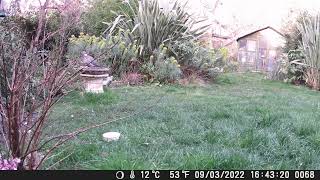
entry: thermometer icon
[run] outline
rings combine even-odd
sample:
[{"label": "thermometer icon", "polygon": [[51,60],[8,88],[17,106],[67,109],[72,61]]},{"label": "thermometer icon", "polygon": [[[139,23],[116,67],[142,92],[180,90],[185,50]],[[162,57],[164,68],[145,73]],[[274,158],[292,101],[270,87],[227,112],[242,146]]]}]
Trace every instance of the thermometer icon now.
[{"label": "thermometer icon", "polygon": [[134,179],[135,177],[134,171],[132,170],[130,174],[130,179]]}]

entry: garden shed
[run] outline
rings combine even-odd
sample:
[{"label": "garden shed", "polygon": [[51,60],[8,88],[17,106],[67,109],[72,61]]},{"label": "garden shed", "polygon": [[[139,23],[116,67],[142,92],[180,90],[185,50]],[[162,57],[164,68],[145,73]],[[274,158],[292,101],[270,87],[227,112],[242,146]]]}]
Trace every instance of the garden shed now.
[{"label": "garden shed", "polygon": [[237,39],[238,49],[238,59],[241,69],[244,70],[260,71],[264,72],[267,71],[271,71],[275,66],[276,61],[282,53],[282,48],[285,42],[284,35],[275,29],[269,26],[262,28],[249,33],[242,36]]}]

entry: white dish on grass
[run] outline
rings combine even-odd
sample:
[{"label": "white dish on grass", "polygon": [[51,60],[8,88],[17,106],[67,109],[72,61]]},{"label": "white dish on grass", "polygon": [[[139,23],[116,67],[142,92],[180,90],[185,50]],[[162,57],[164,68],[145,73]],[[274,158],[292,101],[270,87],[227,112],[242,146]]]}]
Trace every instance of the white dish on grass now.
[{"label": "white dish on grass", "polygon": [[112,141],[116,141],[119,140],[120,136],[120,133],[116,132],[108,132],[103,134],[103,139],[108,142]]}]

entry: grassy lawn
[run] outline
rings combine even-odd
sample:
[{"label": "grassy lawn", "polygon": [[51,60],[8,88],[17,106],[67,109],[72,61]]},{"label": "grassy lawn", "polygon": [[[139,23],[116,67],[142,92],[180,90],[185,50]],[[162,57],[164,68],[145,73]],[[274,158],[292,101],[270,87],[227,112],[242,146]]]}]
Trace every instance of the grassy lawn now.
[{"label": "grassy lawn", "polygon": [[[125,116],[152,106],[152,109],[139,115],[107,125],[101,128],[84,133],[55,152],[55,156],[49,159],[47,166],[71,153],[71,155],[54,168],[61,169],[307,169],[319,169],[320,165],[320,93],[307,88],[266,80],[260,74],[226,74],[219,77],[217,83],[203,87],[190,86],[186,87],[176,86],[163,86],[125,87],[109,90],[101,95],[91,95],[80,96],[78,92],[71,94],[58,104],[49,117],[56,123],[49,127],[48,135],[71,131],[76,128]],[[119,141],[109,143],[102,141],[102,133],[109,131],[119,131],[122,135]]]}]

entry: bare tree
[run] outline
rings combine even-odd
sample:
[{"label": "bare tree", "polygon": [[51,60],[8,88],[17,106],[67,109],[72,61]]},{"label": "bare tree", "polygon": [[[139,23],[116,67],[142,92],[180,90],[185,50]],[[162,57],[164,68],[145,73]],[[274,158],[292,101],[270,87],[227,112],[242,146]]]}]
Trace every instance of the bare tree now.
[{"label": "bare tree", "polygon": [[[76,62],[69,59],[65,62],[65,49],[68,36],[69,38],[68,30],[77,23],[80,17],[79,11],[80,1],[76,1],[66,0],[63,5],[55,4],[47,0],[40,7],[38,14],[38,21],[36,29],[30,41],[26,40],[25,34],[15,26],[5,30],[4,36],[0,36],[0,136],[6,150],[11,158],[18,158],[22,161],[19,164],[18,169],[39,169],[41,165],[52,153],[56,149],[79,134],[103,126],[112,122],[128,118],[147,111],[154,106],[151,106],[122,118],[108,120],[99,124],[89,125],[64,134],[51,137],[44,139],[43,132],[47,124],[51,123],[48,118],[48,115],[53,106],[64,96],[69,86],[78,76],[81,71]],[[49,11],[56,11],[60,16],[60,23],[57,29],[52,31],[48,31],[47,27]],[[46,48],[46,44],[53,38],[55,38],[50,47]]]},{"label": "bare tree", "polygon": [[[49,7],[51,1],[47,0],[40,6],[37,27],[31,42],[26,42],[22,32],[22,36],[18,36],[13,32],[19,32],[19,30],[14,31],[15,27],[7,31],[0,41],[0,77],[1,81],[0,98],[0,125],[2,138],[9,155],[15,158],[22,159],[18,169],[35,169],[39,167],[40,163],[37,151],[40,145],[42,132],[50,109],[64,96],[63,91],[77,76],[81,70],[76,68],[74,61],[70,60],[66,62],[64,60],[65,45],[68,35],[68,28],[78,22],[80,15],[75,3],[68,3],[58,6],[54,5]],[[55,30],[51,32],[46,31],[47,18],[49,10],[57,11],[60,15],[61,21],[60,26]],[[57,39],[50,49],[45,49],[45,45],[55,34]]]},{"label": "bare tree", "polygon": [[207,11],[208,12],[213,16],[213,14],[214,16],[216,11],[218,7],[218,6],[222,4],[221,1],[222,0],[215,0],[215,1],[213,4],[211,0],[208,2],[205,0],[200,0],[200,1],[203,6]]}]

